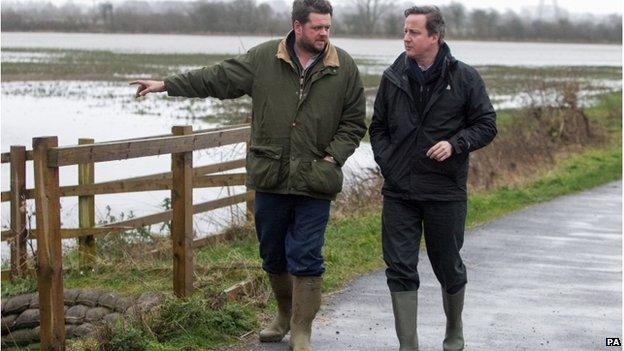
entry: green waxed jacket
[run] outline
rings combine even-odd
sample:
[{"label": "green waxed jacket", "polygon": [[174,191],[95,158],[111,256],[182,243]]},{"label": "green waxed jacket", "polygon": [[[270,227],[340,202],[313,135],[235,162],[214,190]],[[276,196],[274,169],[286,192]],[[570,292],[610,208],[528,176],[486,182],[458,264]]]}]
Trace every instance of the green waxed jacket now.
[{"label": "green waxed jacket", "polygon": [[[164,81],[169,96],[202,97],[215,97],[221,99],[237,98],[246,94],[252,97],[252,120],[250,149],[247,158],[247,186],[255,190],[272,193],[305,195],[323,199],[334,199],[337,193],[341,191],[343,178],[341,167],[358,146],[366,131],[364,90],[355,61],[344,51],[328,43],[322,58],[306,75],[303,90],[300,91],[299,76],[286,47],[286,39],[269,41],[250,49],[247,53],[212,66],[169,77]],[[321,160],[328,155],[332,156],[337,164]]]}]

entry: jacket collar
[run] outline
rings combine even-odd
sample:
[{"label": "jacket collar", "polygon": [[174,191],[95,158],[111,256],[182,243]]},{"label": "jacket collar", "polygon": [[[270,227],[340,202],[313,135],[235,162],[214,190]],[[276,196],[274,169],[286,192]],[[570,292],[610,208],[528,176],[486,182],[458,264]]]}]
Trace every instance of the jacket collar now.
[{"label": "jacket collar", "polygon": [[[394,62],[384,73],[395,78],[403,78],[407,79],[407,72],[410,68],[408,62],[409,58],[404,51],[399,56]],[[445,69],[445,70],[452,69],[458,61],[453,57],[447,44],[443,43],[440,48],[440,49],[445,55],[441,63],[441,67]]]},{"label": "jacket collar", "polygon": [[[405,52],[402,52],[397,58],[392,65],[385,70],[383,74],[388,80],[401,89],[413,100],[412,92],[409,86],[409,80],[408,76],[409,72],[408,58]],[[454,68],[458,61],[451,55],[450,49],[446,43],[443,43],[441,48],[446,54],[441,64],[441,71],[440,75],[441,77],[445,76],[448,72]]]},{"label": "jacket collar", "polygon": [[[396,85],[404,89],[411,97],[411,93],[409,88],[408,73],[409,67],[408,60],[410,59],[405,52],[404,52],[395,59],[393,64],[384,71],[384,75],[392,82]],[[451,55],[451,51],[447,44],[443,43],[440,49],[445,51],[446,55],[442,61],[442,70],[441,74],[444,75],[450,70],[452,70],[458,61]]]},{"label": "jacket collar", "polygon": [[[323,62],[324,66],[329,67],[339,67],[340,64],[337,51],[335,47],[331,42],[328,42],[323,53]],[[283,60],[291,65],[295,66],[291,58],[287,48],[286,40],[288,37],[288,35],[280,41],[277,51],[276,57]],[[289,34],[292,33],[294,34],[292,30]]]},{"label": "jacket collar", "polygon": [[440,45],[438,52],[431,66],[425,71],[423,71],[415,60],[406,57],[406,63],[409,68],[407,71],[409,78],[416,81],[421,87],[430,83],[436,81],[447,62],[445,62],[448,55],[449,49],[447,45],[443,44],[444,45]]}]

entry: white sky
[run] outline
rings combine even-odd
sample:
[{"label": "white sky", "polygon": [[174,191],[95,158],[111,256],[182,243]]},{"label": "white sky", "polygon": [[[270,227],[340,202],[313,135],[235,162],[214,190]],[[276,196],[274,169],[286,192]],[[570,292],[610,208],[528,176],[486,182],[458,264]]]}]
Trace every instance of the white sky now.
[{"label": "white sky", "polygon": [[[543,0],[546,5],[550,5],[555,1],[560,7],[572,12],[586,12],[598,14],[622,13],[622,0]],[[482,0],[460,1],[455,2],[461,2],[468,8],[493,8],[499,11],[510,9],[517,12],[526,7],[535,7],[539,6],[541,0]],[[422,4],[429,3],[437,5],[444,5],[452,2],[454,0],[432,0],[430,1],[410,1],[416,4]],[[93,5],[91,4],[102,2],[102,0],[71,0],[75,3]],[[70,0],[30,0],[32,2],[50,2],[56,4],[63,4]],[[336,5],[349,2],[353,0],[333,0],[332,3]],[[113,3],[123,2],[123,0],[107,0]],[[190,0],[167,0],[170,1],[192,1]],[[269,0],[255,0],[262,3]],[[291,0],[283,0],[288,4]]]},{"label": "white sky", "polygon": [[[622,13],[622,0],[558,0],[544,0],[545,5],[550,6],[555,2],[560,7],[572,12],[578,12],[582,13],[586,12],[598,14]],[[468,2],[466,1],[461,2],[468,8],[493,8],[499,11],[510,9],[518,12],[526,7],[536,7],[540,5],[540,0],[525,0],[521,1],[499,0],[472,0]],[[434,4],[447,4],[453,2],[450,0],[437,0]]]}]

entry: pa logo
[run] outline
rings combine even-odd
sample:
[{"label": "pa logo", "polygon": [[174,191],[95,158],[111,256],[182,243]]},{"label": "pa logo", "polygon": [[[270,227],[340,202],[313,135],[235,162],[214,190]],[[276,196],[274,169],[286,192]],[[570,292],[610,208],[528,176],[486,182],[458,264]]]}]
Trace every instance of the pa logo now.
[{"label": "pa logo", "polygon": [[622,344],[620,340],[620,338],[606,338],[606,346],[622,346]]}]

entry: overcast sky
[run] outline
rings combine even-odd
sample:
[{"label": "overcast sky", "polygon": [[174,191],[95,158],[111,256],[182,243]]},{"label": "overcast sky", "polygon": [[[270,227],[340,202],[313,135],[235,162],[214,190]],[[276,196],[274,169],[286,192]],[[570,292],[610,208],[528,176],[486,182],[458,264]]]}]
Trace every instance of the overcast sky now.
[{"label": "overcast sky", "polygon": [[[588,12],[598,14],[622,13],[622,0],[543,0],[546,5],[550,5],[556,2],[560,7],[572,12]],[[540,5],[541,0],[524,0],[520,1],[506,0],[473,0],[469,1],[455,1],[463,3],[468,8],[493,8],[499,11],[510,9],[517,12],[521,10],[525,7],[536,7]],[[451,3],[454,0],[436,0],[432,1],[412,1],[416,4],[421,4],[430,3],[440,5]],[[95,3],[104,2],[101,0],[70,0],[75,3],[80,4],[86,4],[90,5]],[[68,2],[68,0],[29,0],[32,2],[51,2],[55,4],[62,4]],[[353,0],[333,0],[332,3],[337,5],[351,2]],[[109,0],[110,2],[115,3],[123,2],[125,0]],[[193,1],[191,0],[168,0],[171,1]],[[268,0],[256,0],[260,3]],[[287,3],[291,2],[288,0],[283,0]]]},{"label": "overcast sky", "polygon": [[[622,0],[560,0],[556,1],[550,0],[544,0],[544,4],[548,6],[556,2],[558,6],[572,12],[588,12],[598,14],[622,13]],[[493,8],[502,11],[507,9],[511,9],[517,12],[524,7],[535,7],[540,5],[540,0],[525,0],[521,1],[499,0],[472,0],[468,2],[462,2],[467,8]],[[436,4],[447,4],[453,2],[450,0],[442,0],[434,2]]]}]

